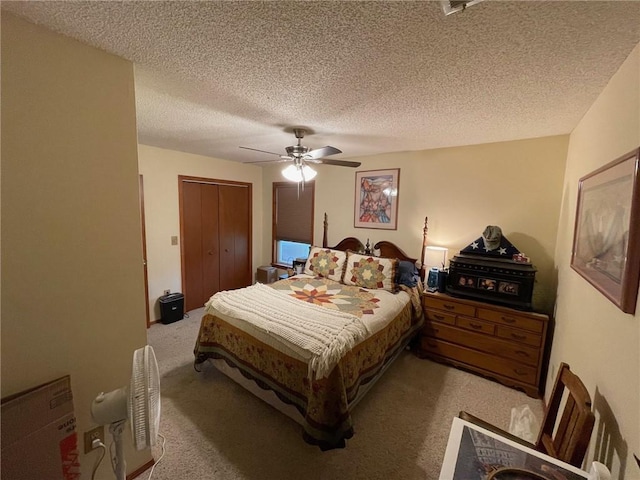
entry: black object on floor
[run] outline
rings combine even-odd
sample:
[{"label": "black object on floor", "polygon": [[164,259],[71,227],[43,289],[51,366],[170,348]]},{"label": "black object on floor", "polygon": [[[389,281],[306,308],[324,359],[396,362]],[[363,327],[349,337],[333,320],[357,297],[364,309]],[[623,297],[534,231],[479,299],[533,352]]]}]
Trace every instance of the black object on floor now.
[{"label": "black object on floor", "polygon": [[164,324],[169,324],[177,321],[183,319],[184,315],[184,295],[181,293],[171,293],[160,297],[159,299],[161,314],[161,322]]}]

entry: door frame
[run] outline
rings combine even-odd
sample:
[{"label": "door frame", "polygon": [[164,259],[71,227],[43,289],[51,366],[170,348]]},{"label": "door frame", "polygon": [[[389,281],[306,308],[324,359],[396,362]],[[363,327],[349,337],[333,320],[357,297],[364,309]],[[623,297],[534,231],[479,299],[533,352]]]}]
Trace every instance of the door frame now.
[{"label": "door frame", "polygon": [[185,298],[185,306],[187,303],[188,290],[186,284],[186,267],[184,245],[185,245],[184,236],[184,228],[183,211],[184,207],[183,192],[183,187],[184,183],[192,183],[235,186],[248,188],[250,209],[249,210],[249,255],[250,271],[253,271],[253,241],[252,237],[253,223],[253,197],[252,188],[253,184],[249,182],[234,181],[182,175],[178,175],[179,210],[180,232],[180,253],[182,293]]}]

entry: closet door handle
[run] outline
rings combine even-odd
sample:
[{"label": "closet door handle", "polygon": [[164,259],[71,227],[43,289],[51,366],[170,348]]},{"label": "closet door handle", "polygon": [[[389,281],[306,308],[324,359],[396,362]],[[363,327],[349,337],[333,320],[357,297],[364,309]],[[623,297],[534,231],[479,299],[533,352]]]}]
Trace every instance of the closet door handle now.
[{"label": "closet door handle", "polygon": [[208,252],[208,255],[214,255],[214,254],[210,249]]}]

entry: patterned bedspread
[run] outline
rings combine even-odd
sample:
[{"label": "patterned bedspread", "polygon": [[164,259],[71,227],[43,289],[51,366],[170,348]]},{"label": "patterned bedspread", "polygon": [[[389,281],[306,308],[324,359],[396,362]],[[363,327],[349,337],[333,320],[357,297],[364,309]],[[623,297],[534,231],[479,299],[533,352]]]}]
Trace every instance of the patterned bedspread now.
[{"label": "patterned bedspread", "polygon": [[379,308],[380,299],[375,296],[371,291],[355,286],[349,286],[324,278],[294,277],[271,284],[273,288],[302,301],[331,309],[343,311],[361,317],[365,314],[373,314],[375,310]]},{"label": "patterned bedspread", "polygon": [[343,447],[346,439],[354,435],[349,406],[356,397],[361,386],[376,378],[383,368],[417,331],[423,321],[418,289],[407,289],[410,299],[395,315],[382,321],[379,313],[386,310],[384,298],[394,294],[345,285],[323,278],[292,278],[271,284],[274,288],[291,297],[328,308],[344,311],[360,317],[365,321],[378,317],[371,335],[348,352],[327,377],[318,379],[309,377],[307,361],[277,343],[258,337],[242,325],[211,310],[203,317],[194,352],[196,366],[210,358],[223,359],[262,388],[273,390],[283,402],[294,405],[303,417],[304,438],[307,442],[318,445],[323,449]]}]

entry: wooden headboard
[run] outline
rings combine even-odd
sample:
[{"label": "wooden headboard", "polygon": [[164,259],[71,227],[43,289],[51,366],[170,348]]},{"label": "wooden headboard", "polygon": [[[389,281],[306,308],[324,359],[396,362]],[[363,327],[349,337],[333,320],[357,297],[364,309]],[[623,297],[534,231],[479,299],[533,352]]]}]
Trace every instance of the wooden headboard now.
[{"label": "wooden headboard", "polygon": [[380,250],[380,257],[387,258],[396,258],[400,260],[408,261],[415,264],[417,260],[416,258],[409,257],[404,251],[393,243],[388,241],[380,241],[374,245],[374,250]]},{"label": "wooden headboard", "polygon": [[[336,246],[330,247],[331,249],[344,251],[349,250],[357,252],[363,252],[365,249],[365,247],[360,240],[354,237],[347,237],[340,241]],[[324,244],[323,247],[327,247]]]},{"label": "wooden headboard", "polygon": [[[351,250],[357,252],[365,252],[365,246],[360,240],[354,237],[348,237],[343,239],[335,247],[329,247],[327,239],[328,235],[328,218],[325,212],[323,226],[323,242],[322,246],[325,248],[331,248],[337,250]],[[409,256],[399,247],[389,241],[380,241],[373,246],[373,250],[379,250],[379,256],[385,258],[397,258],[397,259],[416,263],[418,259]],[[421,255],[421,264],[424,264],[424,247],[426,246],[427,226],[427,218],[425,217]]]}]

